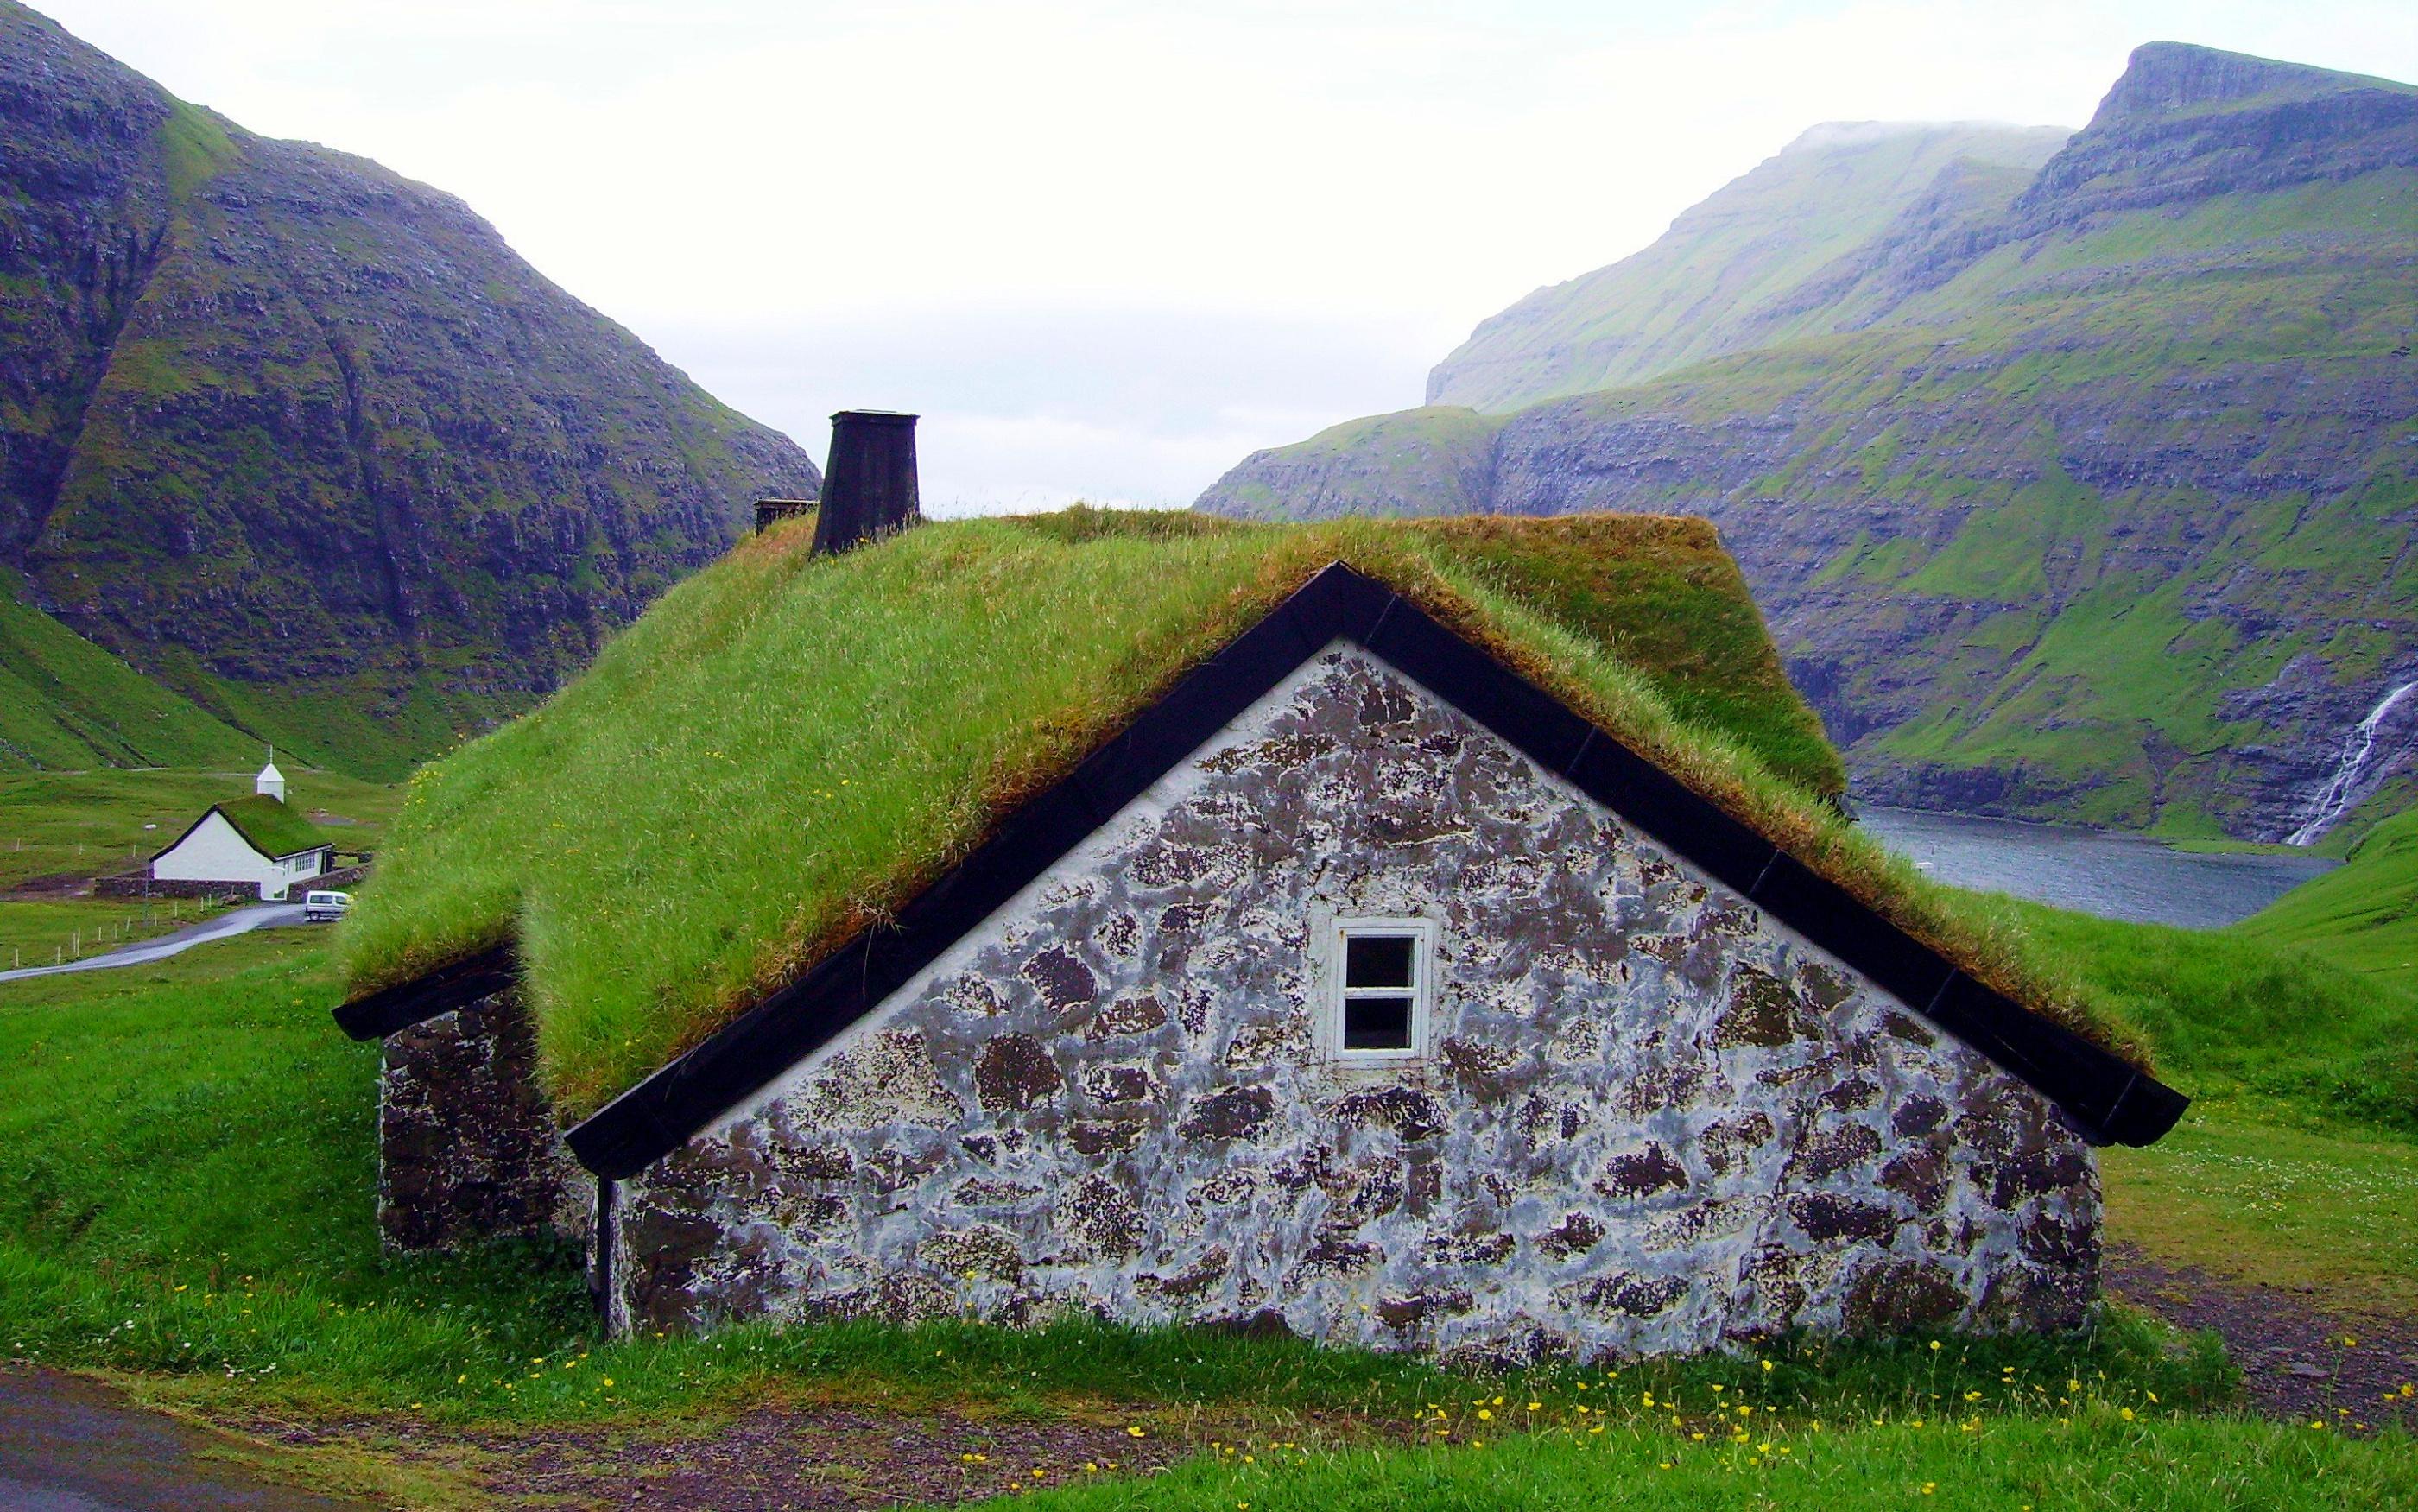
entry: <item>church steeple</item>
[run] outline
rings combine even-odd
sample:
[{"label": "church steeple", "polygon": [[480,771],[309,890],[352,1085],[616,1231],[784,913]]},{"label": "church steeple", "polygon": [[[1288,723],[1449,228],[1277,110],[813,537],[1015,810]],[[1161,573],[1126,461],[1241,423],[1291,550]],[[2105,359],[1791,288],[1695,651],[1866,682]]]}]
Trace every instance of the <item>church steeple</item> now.
[{"label": "church steeple", "polygon": [[283,802],[285,795],[285,779],[274,762],[274,751],[272,745],[268,750],[268,762],[255,777],[255,795],[270,797]]}]

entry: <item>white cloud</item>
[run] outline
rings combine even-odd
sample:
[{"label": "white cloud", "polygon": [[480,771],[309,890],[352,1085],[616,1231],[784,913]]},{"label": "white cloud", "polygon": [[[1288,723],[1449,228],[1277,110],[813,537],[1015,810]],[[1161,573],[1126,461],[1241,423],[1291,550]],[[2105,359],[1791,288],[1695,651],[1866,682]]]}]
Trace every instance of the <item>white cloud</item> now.
[{"label": "white cloud", "polygon": [[1490,5],[1320,0],[1182,8],[1114,3],[794,5],[751,0],[423,0],[408,7],[311,0],[49,0],[62,23],[175,89],[254,129],[359,151],[464,196],[548,275],[647,336],[716,393],[821,450],[820,413],[849,403],[920,408],[933,476],[970,502],[1067,493],[1180,501],[1245,451],[1361,412],[1416,403],[1426,368],[1477,321],[1538,284],[1570,277],[1643,246],[1677,212],[1824,118],[1984,118],[2080,125],[2137,42],[2165,37],[2418,79],[2418,10],[2402,4],[1979,4]]}]

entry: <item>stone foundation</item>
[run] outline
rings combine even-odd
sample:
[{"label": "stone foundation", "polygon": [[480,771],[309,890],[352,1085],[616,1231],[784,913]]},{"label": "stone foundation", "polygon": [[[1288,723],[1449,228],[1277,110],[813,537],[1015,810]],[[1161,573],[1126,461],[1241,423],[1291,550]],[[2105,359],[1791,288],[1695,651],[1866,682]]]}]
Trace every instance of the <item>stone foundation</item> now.
[{"label": "stone foundation", "polygon": [[[1492,1360],[1702,1351],[1804,1330],[2066,1329],[2085,1321],[2097,1295],[2099,1193],[2093,1154],[2046,1101],[1404,680],[1358,652],[1332,651],[1314,662],[858,1026],[613,1196],[609,1312],[616,1329],[698,1328],[755,1316],[970,1314],[1017,1323],[1072,1309],[1139,1322],[1273,1324],[1321,1339]],[[1336,1062],[1311,1031],[1325,991],[1318,922],[1342,913],[1432,920],[1440,985],[1426,1058],[1381,1072]]]},{"label": "stone foundation", "polygon": [[592,1235],[596,1184],[563,1146],[535,1077],[534,1027],[515,990],[506,990],[389,1035],[383,1043],[380,1114],[379,1215],[383,1239],[391,1247],[412,1250],[451,1249],[491,1236],[559,1237],[586,1243]]}]

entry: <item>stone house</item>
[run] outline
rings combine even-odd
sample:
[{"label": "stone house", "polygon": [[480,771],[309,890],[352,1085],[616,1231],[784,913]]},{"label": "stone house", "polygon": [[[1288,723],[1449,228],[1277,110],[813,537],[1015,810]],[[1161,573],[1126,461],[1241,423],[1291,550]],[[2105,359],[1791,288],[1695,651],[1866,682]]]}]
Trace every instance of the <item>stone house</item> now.
[{"label": "stone house", "polygon": [[253,796],[214,804],[173,842],[151,858],[146,871],[151,881],[174,884],[232,884],[255,887],[261,900],[283,900],[291,887],[333,870],[334,848],[312,823],[284,803],[284,778],[272,760],[256,776]]},{"label": "stone house", "polygon": [[1071,1307],[1132,1321],[1275,1325],[1319,1339],[1488,1359],[1696,1352],[1797,1330],[2064,1329],[2084,1321],[2098,1295],[2100,1199],[2093,1146],[2162,1137],[2185,1100],[2120,1056],[1997,990],[1386,583],[1338,561],[1200,664],[903,905],[564,1133],[539,1087],[528,994],[509,944],[358,997],[337,1012],[350,1033],[384,1037],[382,1219],[395,1245],[453,1246],[487,1233],[557,1231],[585,1243],[597,1298],[617,1333],[827,1311],[1034,1321]]}]

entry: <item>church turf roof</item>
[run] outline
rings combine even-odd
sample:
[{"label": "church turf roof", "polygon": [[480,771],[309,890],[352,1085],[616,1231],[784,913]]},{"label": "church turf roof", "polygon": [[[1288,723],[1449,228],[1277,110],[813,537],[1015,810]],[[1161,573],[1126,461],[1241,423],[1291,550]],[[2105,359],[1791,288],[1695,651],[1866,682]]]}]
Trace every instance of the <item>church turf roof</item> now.
[{"label": "church turf roof", "polygon": [[1048,787],[1331,563],[1343,561],[1416,605],[1992,987],[2138,1063],[2139,1047],[2065,988],[2028,970],[2017,939],[1853,831],[1826,801],[1844,780],[1814,716],[1791,689],[1737,571],[1704,521],[1620,515],[1247,525],[1193,515],[1076,510],[1053,515],[929,524],[841,557],[810,558],[811,520],[777,526],[672,590],[546,707],[414,774],[406,804],[339,940],[354,1000],[437,973],[490,970],[473,958],[510,944],[538,1019],[541,1074],[564,1118],[583,1118],[897,909],[984,841],[1002,816]]},{"label": "church turf roof", "polygon": [[250,845],[274,860],[328,845],[328,840],[314,825],[281,800],[262,793],[216,804],[217,809]]}]

